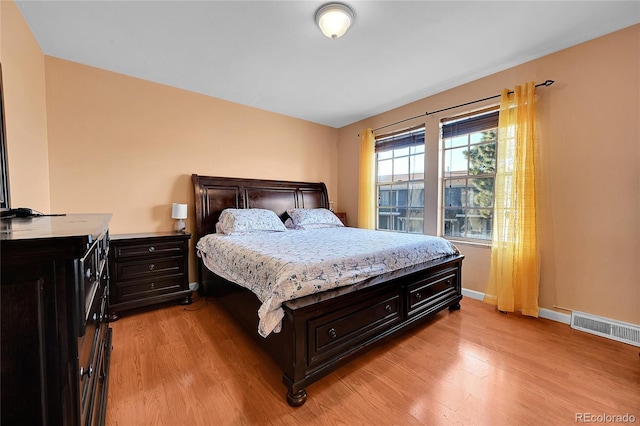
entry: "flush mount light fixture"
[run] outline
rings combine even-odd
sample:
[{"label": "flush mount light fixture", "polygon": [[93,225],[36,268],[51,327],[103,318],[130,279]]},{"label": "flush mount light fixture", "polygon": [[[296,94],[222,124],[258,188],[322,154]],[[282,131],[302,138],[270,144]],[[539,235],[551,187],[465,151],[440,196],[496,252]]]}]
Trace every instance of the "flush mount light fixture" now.
[{"label": "flush mount light fixture", "polygon": [[352,9],[341,3],[328,3],[319,8],[315,15],[316,22],[324,35],[332,39],[336,39],[344,35],[353,22],[354,20],[354,13]]}]

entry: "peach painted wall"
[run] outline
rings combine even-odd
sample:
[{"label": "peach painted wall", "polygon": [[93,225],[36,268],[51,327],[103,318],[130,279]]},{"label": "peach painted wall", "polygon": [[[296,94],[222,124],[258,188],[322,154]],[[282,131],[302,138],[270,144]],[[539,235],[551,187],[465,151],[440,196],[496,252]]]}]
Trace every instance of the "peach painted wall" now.
[{"label": "peach painted wall", "polygon": [[[326,182],[331,200],[337,196],[337,130],[332,128],[83,65],[47,56],[45,61],[48,115],[51,209],[55,212],[108,212],[113,214],[110,229],[112,233],[130,233],[171,230],[173,223],[170,214],[172,202],[189,203],[187,230],[194,231],[194,193],[190,178],[192,173],[208,175]],[[191,281],[195,281],[195,257],[192,249]]]},{"label": "peach painted wall", "polygon": [[44,55],[14,2],[10,1],[0,1],[0,59],[2,69],[6,135],[11,207],[29,207],[47,213],[50,208],[48,150],[47,137],[47,121]]},{"label": "peach painted wall", "polygon": [[[551,87],[538,89],[538,109],[540,132],[538,174],[541,264],[540,306],[549,309],[558,306],[587,312],[640,325],[640,24],[631,27],[452,89],[340,129],[338,147],[339,203],[350,217],[357,217],[357,187],[359,130],[369,127],[376,128],[406,118],[499,93],[500,89],[531,81],[541,82],[551,78],[557,82]],[[440,118],[466,111],[461,109],[418,119],[385,129],[381,133],[425,123],[427,127],[427,160],[425,230],[430,233],[438,232],[438,167],[439,163],[438,126]],[[459,247],[466,256],[463,269],[463,287],[483,293],[489,271],[490,248],[460,243]]]}]

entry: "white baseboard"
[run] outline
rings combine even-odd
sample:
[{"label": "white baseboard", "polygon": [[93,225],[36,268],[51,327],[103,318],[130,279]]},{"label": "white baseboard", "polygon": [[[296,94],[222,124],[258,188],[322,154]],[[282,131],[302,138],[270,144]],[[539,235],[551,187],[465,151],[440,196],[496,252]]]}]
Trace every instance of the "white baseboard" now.
[{"label": "white baseboard", "polygon": [[[560,313],[556,311],[543,308],[539,308],[539,317],[563,323],[568,325],[570,324],[571,316],[567,314]],[[463,288],[462,291],[463,296],[473,299],[482,301],[484,297],[484,293],[476,291]]]},{"label": "white baseboard", "polygon": [[463,296],[473,299],[482,301],[484,297],[484,293],[476,291],[463,288],[462,287],[462,292]]},{"label": "white baseboard", "polygon": [[562,313],[556,311],[543,308],[540,308],[539,313],[540,317],[548,319],[570,325],[571,321],[571,315]]}]

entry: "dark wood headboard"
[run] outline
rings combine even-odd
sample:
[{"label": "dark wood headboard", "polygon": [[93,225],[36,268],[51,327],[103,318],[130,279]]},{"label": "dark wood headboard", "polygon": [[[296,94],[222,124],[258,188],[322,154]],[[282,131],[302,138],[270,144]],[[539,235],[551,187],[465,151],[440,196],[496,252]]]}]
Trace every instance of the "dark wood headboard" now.
[{"label": "dark wood headboard", "polygon": [[329,208],[329,199],[325,184],[321,182],[303,182],[251,179],[202,176],[193,173],[192,178],[195,194],[196,242],[204,235],[215,233],[215,225],[222,211],[226,208],[260,208],[272,210],[284,221],[287,217],[286,210],[290,208]]}]

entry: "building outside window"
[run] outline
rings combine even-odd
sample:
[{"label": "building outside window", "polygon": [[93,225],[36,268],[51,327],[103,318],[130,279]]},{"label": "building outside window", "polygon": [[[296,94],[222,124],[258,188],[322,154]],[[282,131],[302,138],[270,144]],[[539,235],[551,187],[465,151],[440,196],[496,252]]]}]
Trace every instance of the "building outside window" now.
[{"label": "building outside window", "polygon": [[475,240],[490,241],[492,237],[492,227],[494,207],[494,185],[496,166],[498,111],[494,110],[442,120],[443,174],[443,188],[442,195],[443,217],[442,232],[445,237]]},{"label": "building outside window", "polygon": [[376,229],[402,232],[423,233],[424,227],[424,199],[425,131],[424,126],[389,135],[382,136],[376,139],[376,167],[377,205],[376,209],[377,219]]}]

